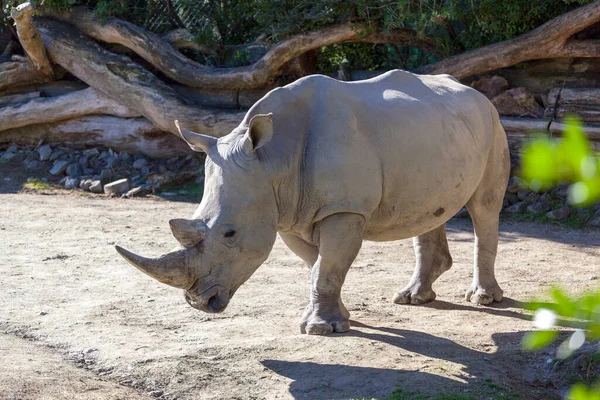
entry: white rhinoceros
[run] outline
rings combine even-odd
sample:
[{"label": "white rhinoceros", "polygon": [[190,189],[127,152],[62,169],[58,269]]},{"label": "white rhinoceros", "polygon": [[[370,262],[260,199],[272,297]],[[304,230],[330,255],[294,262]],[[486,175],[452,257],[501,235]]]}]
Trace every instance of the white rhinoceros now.
[{"label": "white rhinoceros", "polygon": [[493,274],[498,240],[498,223],[510,167],[507,140],[496,109],[483,95],[447,75],[427,76],[394,70],[367,81],[342,82],[323,76],[310,76],[270,92],[252,107],[238,127],[220,140],[181,129],[181,134],[194,150],[206,152],[204,197],[191,220],[177,219],[170,221],[173,234],[182,247],[178,250],[154,259],[141,257],[118,247],[117,251],[134,266],[163,283],[185,290],[185,298],[192,307],[208,312],[219,312],[225,309],[234,293],[266,259],[271,250],[278,231],[285,244],[312,268],[312,288],[309,302],[301,321],[301,330],[309,335],[348,331],[349,315],[340,297],[344,279],[364,240],[391,241],[412,237],[417,260],[415,271],[408,285],[395,294],[393,302],[417,304],[431,301],[436,297],[431,284],[453,264],[445,233],[445,223],[465,204],[472,218],[476,237],[473,282],[466,295],[466,299],[482,305],[501,300],[503,294]]}]

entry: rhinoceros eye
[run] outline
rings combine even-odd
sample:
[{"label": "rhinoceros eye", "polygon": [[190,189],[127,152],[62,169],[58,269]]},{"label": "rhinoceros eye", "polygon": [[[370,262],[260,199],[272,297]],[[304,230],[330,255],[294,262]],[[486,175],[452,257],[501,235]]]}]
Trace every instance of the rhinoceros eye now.
[{"label": "rhinoceros eye", "polygon": [[236,232],[235,230],[229,230],[225,232],[224,235],[225,238],[231,238],[235,236]]}]

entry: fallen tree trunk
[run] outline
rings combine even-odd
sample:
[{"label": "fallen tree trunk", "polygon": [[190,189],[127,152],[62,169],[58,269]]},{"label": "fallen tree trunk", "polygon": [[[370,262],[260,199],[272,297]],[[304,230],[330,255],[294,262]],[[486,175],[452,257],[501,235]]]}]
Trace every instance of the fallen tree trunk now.
[{"label": "fallen tree trunk", "polygon": [[19,128],[15,128],[0,132],[0,142],[9,142],[21,145],[35,145],[41,140],[47,143],[59,143],[70,146],[84,147],[99,146],[108,147],[118,151],[124,151],[132,153],[140,152],[150,157],[163,158],[186,154],[190,154],[191,151],[185,142],[169,132],[165,132],[158,129],[149,121],[144,118],[121,118],[110,116],[87,116],[56,123],[31,125]]},{"label": "fallen tree trunk", "polygon": [[225,135],[238,125],[245,113],[214,110],[199,108],[191,105],[171,88],[153,75],[133,62],[127,57],[109,52],[68,25],[48,18],[41,18],[36,21],[36,26],[41,33],[47,51],[51,59],[91,87],[150,120],[159,129],[177,134],[173,121],[178,119],[183,127],[201,133],[217,137]]},{"label": "fallen tree trunk", "polygon": [[34,8],[30,2],[26,2],[11,10],[11,16],[15,22],[18,37],[21,44],[30,61],[38,72],[49,80],[52,80],[54,76],[53,69],[47,57],[45,49],[39,34],[33,24],[32,19],[34,12]]},{"label": "fallen tree trunk", "polygon": [[43,123],[50,123],[79,117],[87,115],[99,115],[103,114],[121,117],[137,117],[141,114],[133,112],[120,104],[90,88],[57,97],[34,98],[24,102],[9,104],[0,107],[0,131],[31,125]]},{"label": "fallen tree trunk", "polygon": [[552,20],[529,32],[509,40],[483,47],[447,58],[435,63],[419,68],[418,72],[428,74],[449,74],[459,79],[485,72],[514,65],[527,60],[570,57],[600,57],[600,40],[588,40],[584,41],[570,39],[572,35],[586,28],[600,20],[600,0],[559,16]]},{"label": "fallen tree trunk", "polygon": [[4,91],[13,90],[18,87],[49,82],[51,79],[39,73],[39,71],[26,59],[17,56],[13,56],[13,61],[0,64],[0,96]]},{"label": "fallen tree trunk", "polygon": [[[532,138],[532,134],[538,133],[547,135],[549,133],[556,137],[561,137],[567,126],[560,121],[552,121],[551,124],[549,120],[541,119],[518,118],[502,117],[501,122],[506,132],[509,146],[511,153],[519,153],[524,143]],[[583,129],[590,142],[591,148],[600,153],[600,125],[585,124]]]},{"label": "fallen tree trunk", "polygon": [[593,122],[600,122],[600,89],[596,88],[553,88],[548,92],[547,102],[548,106],[545,111],[545,117],[549,117],[564,118],[570,115],[576,116],[584,121]]},{"label": "fallen tree trunk", "polygon": [[351,23],[331,26],[314,31],[302,33],[283,41],[272,48],[257,62],[249,66],[234,68],[211,68],[188,59],[168,43],[158,36],[138,26],[116,18],[110,18],[103,22],[85,7],[76,7],[68,13],[51,14],[57,19],[70,23],[82,32],[95,39],[109,43],[116,43],[128,47],[171,79],[188,86],[210,89],[250,89],[262,87],[271,82],[286,63],[305,52],[338,43],[351,41],[358,42],[400,44],[432,49],[435,47],[435,41],[427,38],[420,38],[416,32],[408,29],[401,29],[391,32],[373,32],[367,24]]}]

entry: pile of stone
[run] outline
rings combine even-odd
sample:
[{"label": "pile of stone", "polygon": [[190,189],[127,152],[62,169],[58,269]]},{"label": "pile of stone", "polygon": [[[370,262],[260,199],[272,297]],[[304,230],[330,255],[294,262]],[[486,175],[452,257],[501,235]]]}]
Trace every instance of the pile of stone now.
[{"label": "pile of stone", "polygon": [[592,226],[600,227],[600,203],[585,207],[571,207],[569,204],[569,183],[561,184],[543,193],[537,193],[527,188],[527,185],[518,178],[513,176],[510,180],[507,189],[504,200],[504,211],[510,214],[519,214],[527,212],[537,215],[544,215],[551,220],[562,220],[576,214],[577,218]]},{"label": "pile of stone", "polygon": [[203,171],[203,156],[194,154],[166,159],[151,159],[139,154],[132,154],[124,152],[115,152],[111,149],[95,148],[80,150],[46,144],[36,148],[19,148],[12,146],[2,153],[0,160],[9,161],[16,157],[23,159],[23,166],[33,173],[37,172],[42,181],[58,184],[68,189],[82,190],[94,193],[102,193],[115,196],[120,195],[131,197],[155,192],[168,184],[175,182],[180,183],[185,180],[195,178],[202,179]]},{"label": "pile of stone", "polygon": [[[564,183],[543,192],[535,192],[528,188],[527,184],[515,176],[510,178],[503,202],[503,214],[508,215],[523,215],[538,216],[556,221],[564,220],[571,217],[577,220],[580,224],[595,227],[600,227],[600,202],[590,206],[582,207],[574,207],[569,204],[569,183]],[[463,208],[455,216],[459,218],[464,218],[469,215],[467,209]]]}]

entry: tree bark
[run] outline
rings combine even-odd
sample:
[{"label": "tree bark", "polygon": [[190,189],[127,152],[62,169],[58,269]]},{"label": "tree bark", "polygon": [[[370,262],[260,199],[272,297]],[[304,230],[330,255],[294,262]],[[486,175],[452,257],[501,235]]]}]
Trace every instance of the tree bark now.
[{"label": "tree bark", "polygon": [[350,41],[359,42],[401,44],[433,49],[436,45],[432,39],[419,38],[416,32],[408,29],[402,29],[392,32],[370,32],[366,24],[352,23],[331,26],[314,31],[302,33],[283,41],[272,48],[257,62],[249,66],[233,68],[211,68],[188,59],[173,47],[158,36],[126,21],[110,17],[104,24],[92,13],[87,8],[75,7],[70,13],[52,14],[55,18],[68,22],[87,35],[104,42],[120,44],[129,48],[170,78],[187,86],[198,87],[205,89],[252,89],[267,85],[278,73],[287,62],[308,51],[337,43]]},{"label": "tree bark", "polygon": [[13,61],[7,62],[0,64],[0,96],[4,91],[13,90],[17,87],[49,82],[50,80],[48,77],[40,73],[33,65],[30,61],[22,57],[17,56],[13,56]]},{"label": "tree bark", "polygon": [[26,2],[11,10],[11,16],[14,20],[16,24],[18,38],[23,48],[34,68],[43,76],[49,80],[52,80],[54,76],[53,69],[48,59],[40,36],[33,24],[32,19],[34,12],[34,8],[30,2]]},{"label": "tree bark", "polygon": [[0,131],[36,124],[57,122],[62,120],[71,119],[87,115],[111,115],[121,117],[139,117],[140,114],[133,112],[120,104],[90,88],[57,97],[35,98],[27,101],[0,106]]},{"label": "tree bark", "polygon": [[600,0],[559,16],[552,20],[529,32],[512,39],[480,48],[450,57],[418,69],[418,72],[426,74],[449,74],[459,79],[496,69],[510,66],[527,60],[568,57],[600,57],[600,40],[583,41],[569,39],[572,35],[586,28],[600,20]]},{"label": "tree bark", "polygon": [[239,124],[245,114],[240,112],[228,112],[199,108],[191,105],[171,88],[153,75],[133,62],[127,57],[108,52],[93,41],[77,32],[74,28],[49,18],[40,18],[35,24],[41,33],[44,44],[51,59],[96,90],[149,120],[159,129],[177,134],[173,121],[178,119],[182,126],[193,131],[217,137],[227,134]]},{"label": "tree bark", "polygon": [[79,146],[83,147],[96,146],[108,147],[117,151],[140,152],[150,157],[163,158],[179,155],[190,154],[191,151],[185,142],[172,134],[158,129],[145,118],[121,118],[110,116],[88,116],[55,123],[31,125],[19,128],[15,128],[0,132],[0,142],[9,142],[22,145],[35,145],[41,140],[47,143],[59,143],[70,146]]}]

